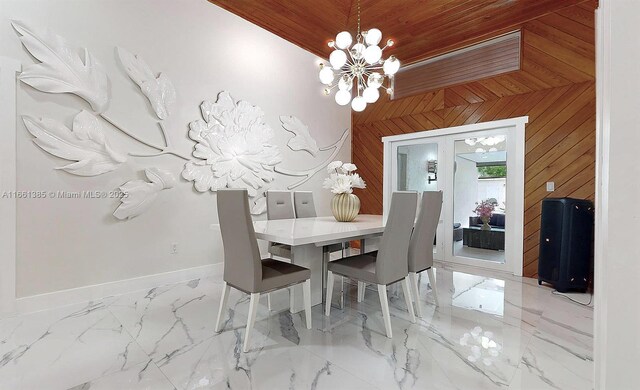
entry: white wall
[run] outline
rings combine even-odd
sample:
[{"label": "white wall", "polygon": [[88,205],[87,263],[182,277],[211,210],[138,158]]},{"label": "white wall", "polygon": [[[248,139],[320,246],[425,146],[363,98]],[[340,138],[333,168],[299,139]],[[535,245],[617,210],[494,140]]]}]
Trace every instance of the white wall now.
[{"label": "white wall", "polygon": [[475,215],[473,211],[476,207],[475,203],[479,201],[478,192],[478,173],[477,164],[473,161],[456,156],[456,165],[454,177],[454,223],[461,223],[463,227],[468,227],[469,223],[469,217]]},{"label": "white wall", "polygon": [[428,174],[427,169],[427,162],[430,160],[437,160],[438,155],[437,144],[416,144],[400,148],[407,154],[407,190],[420,192],[427,191],[437,191],[437,181],[428,182],[428,176],[433,174]]},{"label": "white wall", "polygon": [[640,361],[640,286],[640,247],[637,242],[637,227],[640,223],[640,210],[637,205],[640,194],[640,166],[638,162],[638,146],[640,142],[640,78],[637,73],[640,60],[640,45],[637,40],[640,33],[640,1],[633,0],[600,1],[597,21],[598,41],[597,47],[598,89],[597,199],[595,287],[595,343],[596,389],[610,389],[623,390],[640,388],[640,377],[637,372],[637,366]]},{"label": "white wall", "polygon": [[[194,143],[187,138],[188,123],[200,118],[199,104],[205,99],[214,101],[221,90],[228,90],[236,100],[245,100],[262,108],[267,122],[276,134],[274,143],[280,147],[285,159],[282,166],[293,170],[314,167],[329,154],[322,151],[316,160],[305,152],[293,152],[285,146],[291,134],[281,128],[278,116],[295,115],[307,123],[320,147],[335,142],[350,125],[350,112],[322,94],[317,75],[317,57],[204,0],[2,0],[0,11],[0,55],[18,59],[25,66],[35,61],[22,46],[8,19],[18,19],[39,27],[48,27],[75,45],[88,48],[110,76],[111,102],[107,114],[132,131],[161,144],[162,139],[147,102],[124,72],[115,54],[114,47],[121,46],[142,56],[156,72],[165,72],[174,83],[178,95],[178,107],[167,124],[181,151],[189,155]],[[219,233],[209,227],[217,222],[215,194],[194,192],[192,183],[181,179],[176,188],[162,193],[148,213],[127,222],[118,221],[111,214],[118,205],[117,199],[19,200],[17,208],[17,295],[21,297],[210,264],[222,261]],[[52,169],[64,162],[47,154],[33,144],[31,137],[20,120],[17,127],[17,190],[75,191],[115,189],[126,181],[139,177],[142,169],[155,165],[180,175],[184,161],[168,156],[147,159],[134,157],[115,171],[95,177],[79,177]],[[82,100],[71,94],[46,94],[20,83],[17,92],[17,114],[50,117],[70,125],[74,115],[89,106]],[[119,150],[150,152],[103,122],[112,145]],[[322,214],[329,214],[329,192],[319,189],[316,202]],[[318,190],[325,175],[321,172],[299,190]],[[296,179],[279,175],[271,188],[283,188]],[[348,139],[337,159],[350,160],[350,143]],[[178,254],[170,255],[172,243],[178,243]]]},{"label": "white wall", "polygon": [[505,208],[506,202],[506,178],[493,178],[489,179],[478,179],[478,200],[483,200],[493,198],[497,200],[498,204],[496,208],[496,212],[500,212]]}]

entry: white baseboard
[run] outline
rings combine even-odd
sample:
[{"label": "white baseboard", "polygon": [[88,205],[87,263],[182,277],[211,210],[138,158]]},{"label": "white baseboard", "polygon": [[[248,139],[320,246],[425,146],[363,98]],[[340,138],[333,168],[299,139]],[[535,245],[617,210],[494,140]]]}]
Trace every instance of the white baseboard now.
[{"label": "white baseboard", "polygon": [[223,262],[190,268],[110,282],[64,290],[20,298],[16,300],[16,314],[21,314],[74,304],[82,303],[145,289],[210,276],[222,276],[223,268]]}]

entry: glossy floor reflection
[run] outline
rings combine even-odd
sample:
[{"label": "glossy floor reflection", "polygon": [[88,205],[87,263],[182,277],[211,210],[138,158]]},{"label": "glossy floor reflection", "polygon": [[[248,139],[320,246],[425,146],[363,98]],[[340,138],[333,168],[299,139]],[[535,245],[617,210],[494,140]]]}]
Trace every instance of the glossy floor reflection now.
[{"label": "glossy floor reflection", "polygon": [[386,339],[376,290],[367,290],[364,303],[357,303],[355,286],[347,284],[345,310],[333,309],[330,318],[323,316],[319,305],[313,308],[313,330],[306,330],[302,315],[287,312],[287,291],[274,294],[274,310],[269,313],[265,300],[259,309],[250,352],[243,355],[241,348],[248,307],[248,297],[233,290],[224,331],[218,334],[213,329],[221,291],[221,278],[207,278],[104,299],[98,302],[25,315],[0,321],[0,389],[357,389],[592,389],[593,310],[552,294],[550,288],[537,286],[537,281],[466,268],[441,266],[436,270],[440,307],[435,307],[426,274],[422,279],[421,292],[422,318],[415,324],[410,324],[401,289],[389,288],[394,339]]}]

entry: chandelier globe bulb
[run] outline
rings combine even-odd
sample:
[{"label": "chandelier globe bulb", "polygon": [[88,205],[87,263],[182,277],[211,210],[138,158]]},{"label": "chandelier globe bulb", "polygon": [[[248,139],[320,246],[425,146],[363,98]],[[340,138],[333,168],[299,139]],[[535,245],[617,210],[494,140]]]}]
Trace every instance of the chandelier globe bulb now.
[{"label": "chandelier globe bulb", "polygon": [[378,100],[379,96],[379,92],[378,89],[370,86],[366,88],[365,88],[363,92],[362,97],[365,99],[366,103],[374,103]]},{"label": "chandelier globe bulb", "polygon": [[344,106],[348,104],[351,100],[351,94],[349,91],[345,90],[340,90],[338,91],[337,91],[335,96],[335,100],[338,105]]},{"label": "chandelier globe bulb", "polygon": [[379,47],[375,45],[366,48],[364,52],[364,57],[365,61],[369,64],[374,64],[380,60],[382,56],[382,49]]},{"label": "chandelier globe bulb", "polygon": [[382,38],[382,33],[379,29],[375,28],[373,28],[368,30],[365,36],[365,41],[368,45],[372,46],[377,45],[379,44]]},{"label": "chandelier globe bulb", "polygon": [[343,67],[347,61],[347,56],[345,52],[341,50],[334,50],[331,54],[329,60],[331,64],[331,66],[335,69],[339,69]]},{"label": "chandelier globe bulb", "polygon": [[388,75],[393,75],[399,70],[400,66],[400,62],[395,56],[391,56],[384,62],[383,67],[384,73]]},{"label": "chandelier globe bulb", "polygon": [[351,44],[353,40],[352,36],[349,32],[345,31],[343,31],[338,34],[337,35],[335,41],[336,46],[340,49],[347,49]]},{"label": "chandelier globe bulb", "polygon": [[319,73],[319,78],[322,84],[329,85],[333,82],[334,78],[334,74],[332,68],[327,66],[323,66],[325,67],[322,67]]},{"label": "chandelier globe bulb", "polygon": [[365,100],[362,96],[357,96],[352,100],[351,105],[353,110],[357,112],[361,112],[365,109],[367,104]]}]

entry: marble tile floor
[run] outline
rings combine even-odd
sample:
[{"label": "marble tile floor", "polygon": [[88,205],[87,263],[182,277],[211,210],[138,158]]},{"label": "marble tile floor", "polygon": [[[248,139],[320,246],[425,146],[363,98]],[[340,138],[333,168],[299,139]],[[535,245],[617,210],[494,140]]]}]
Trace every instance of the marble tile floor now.
[{"label": "marble tile floor", "polygon": [[538,286],[537,281],[464,267],[439,266],[437,270],[437,287],[441,306],[435,308],[427,276],[423,276],[420,289],[423,315],[416,324],[410,323],[401,290],[390,288],[393,339],[386,339],[377,291],[367,290],[364,303],[357,303],[355,285],[347,284],[345,310],[333,308],[331,317],[324,317],[320,306],[313,307],[313,329],[305,329],[303,313],[289,314],[287,291],[274,293],[272,312],[267,311],[266,297],[259,309],[249,354],[240,353],[248,309],[248,297],[232,289],[227,320],[223,332],[216,334],[214,326],[222,286],[220,278],[206,278],[103,299],[99,301],[0,320],[0,389],[14,390],[27,389],[428,389],[591,389],[593,364],[593,309],[575,304],[563,297],[551,294],[551,288]]},{"label": "marble tile floor", "polygon": [[490,250],[486,249],[476,248],[465,246],[463,244],[463,240],[459,241],[454,241],[453,246],[453,253],[457,256],[466,257],[474,259],[480,259],[494,262],[499,263],[504,263],[505,259],[505,252],[503,251]]}]

